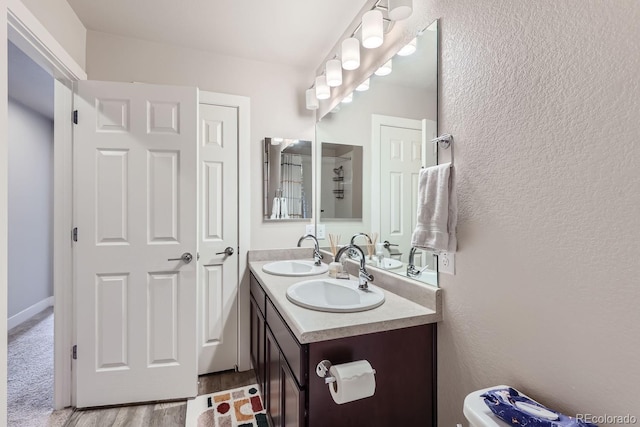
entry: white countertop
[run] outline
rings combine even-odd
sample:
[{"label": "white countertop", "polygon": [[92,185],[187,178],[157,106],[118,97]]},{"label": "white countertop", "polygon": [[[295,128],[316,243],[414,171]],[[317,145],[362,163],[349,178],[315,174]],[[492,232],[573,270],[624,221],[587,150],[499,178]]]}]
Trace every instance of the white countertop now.
[{"label": "white countertop", "polygon": [[262,266],[272,261],[250,261],[249,265],[251,270],[276,308],[298,340],[302,344],[403,328],[437,322],[442,320],[442,313],[437,312],[440,302],[438,289],[426,291],[439,296],[431,298],[434,302],[434,308],[429,308],[404,298],[377,285],[385,294],[385,302],[377,308],[365,311],[352,313],[335,313],[323,312],[304,308],[294,304],[287,299],[286,294],[287,288],[297,282],[310,279],[328,277],[328,272],[321,275],[302,277],[288,277],[272,275],[262,271]]}]

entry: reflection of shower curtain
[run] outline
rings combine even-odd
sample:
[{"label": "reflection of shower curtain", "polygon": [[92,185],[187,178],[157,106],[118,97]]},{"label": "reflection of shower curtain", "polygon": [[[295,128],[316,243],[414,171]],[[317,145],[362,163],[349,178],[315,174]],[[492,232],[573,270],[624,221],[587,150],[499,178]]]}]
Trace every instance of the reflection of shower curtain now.
[{"label": "reflection of shower curtain", "polygon": [[300,155],[284,153],[281,154],[281,181],[280,186],[283,192],[282,197],[287,199],[289,218],[306,218],[306,205],[304,199],[303,182],[303,176],[302,159]]}]

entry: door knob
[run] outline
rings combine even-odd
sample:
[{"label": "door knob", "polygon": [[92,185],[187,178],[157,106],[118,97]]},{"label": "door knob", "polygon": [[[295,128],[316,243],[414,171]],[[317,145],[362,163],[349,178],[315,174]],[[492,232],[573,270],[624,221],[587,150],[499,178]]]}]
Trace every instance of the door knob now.
[{"label": "door knob", "polygon": [[191,262],[193,258],[192,254],[186,252],[182,254],[180,258],[167,259],[169,260],[167,261],[182,261],[186,264],[190,263]]},{"label": "door knob", "polygon": [[216,255],[224,254],[225,256],[229,256],[233,255],[234,251],[235,250],[231,247],[226,247],[224,251],[216,253]]}]

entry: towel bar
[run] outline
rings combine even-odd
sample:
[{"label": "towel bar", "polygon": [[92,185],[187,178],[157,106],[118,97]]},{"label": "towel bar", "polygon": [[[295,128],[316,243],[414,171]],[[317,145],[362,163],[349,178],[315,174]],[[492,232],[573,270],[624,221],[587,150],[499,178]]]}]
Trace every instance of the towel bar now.
[{"label": "towel bar", "polygon": [[431,140],[432,143],[438,143],[439,147],[445,149],[449,148],[451,143],[453,139],[453,136],[449,134],[445,134]]},{"label": "towel bar", "polygon": [[[450,134],[444,134],[440,136],[431,140],[432,143],[437,143],[439,148],[446,149],[451,147],[451,143],[453,142],[453,136]],[[453,148],[451,151],[451,159],[450,163],[452,167],[454,163],[454,157]]]}]

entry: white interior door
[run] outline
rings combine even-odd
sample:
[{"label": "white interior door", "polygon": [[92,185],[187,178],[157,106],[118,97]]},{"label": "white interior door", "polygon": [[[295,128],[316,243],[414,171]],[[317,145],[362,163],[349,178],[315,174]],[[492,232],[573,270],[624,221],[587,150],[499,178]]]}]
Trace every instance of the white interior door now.
[{"label": "white interior door", "polygon": [[238,108],[207,104],[201,99],[199,106],[200,135],[199,152],[199,171],[200,181],[198,247],[199,254],[198,315],[198,373],[203,374],[232,369],[237,366],[238,330],[238,170]]},{"label": "white interior door", "polygon": [[[78,240],[74,247],[77,341],[76,403],[78,407],[86,407],[191,397],[197,395],[196,322],[196,201],[197,93],[195,88],[174,87],[139,84],[81,81],[75,99],[79,121],[74,132],[75,209]],[[193,262],[180,259],[183,254],[193,254]]]},{"label": "white interior door", "polygon": [[[375,138],[374,145],[379,145],[380,149],[379,165],[380,171],[380,198],[379,202],[380,222],[380,241],[388,241],[399,246],[403,250],[402,261],[407,262],[409,253],[403,253],[409,250],[411,241],[411,236],[416,224],[417,200],[417,187],[420,168],[424,165],[436,164],[435,155],[431,143],[424,141],[433,131],[430,120],[415,120],[386,116],[374,115],[373,120],[374,126],[373,133]],[[422,255],[419,251],[416,255],[416,265],[422,265]]]}]

